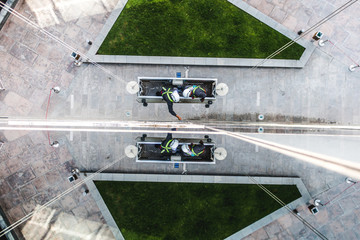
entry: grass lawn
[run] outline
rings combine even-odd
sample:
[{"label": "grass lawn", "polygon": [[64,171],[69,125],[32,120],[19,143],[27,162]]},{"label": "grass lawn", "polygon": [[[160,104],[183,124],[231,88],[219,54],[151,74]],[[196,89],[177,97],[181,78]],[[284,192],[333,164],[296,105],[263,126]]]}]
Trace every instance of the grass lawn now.
[{"label": "grass lawn", "polygon": [[[97,54],[114,55],[170,56],[197,57],[240,58],[265,58],[291,40],[225,0],[128,0],[127,4],[99,49]],[[295,44],[275,57],[279,59],[299,59],[304,51],[302,46]]]},{"label": "grass lawn", "polygon": [[[280,208],[280,206],[256,185],[224,184],[173,183],[126,182],[95,181],[95,183],[112,215],[126,240],[185,239],[223,239],[249,225],[263,217]],[[288,186],[282,185],[267,185],[265,186],[287,204],[301,196],[295,185]]]}]

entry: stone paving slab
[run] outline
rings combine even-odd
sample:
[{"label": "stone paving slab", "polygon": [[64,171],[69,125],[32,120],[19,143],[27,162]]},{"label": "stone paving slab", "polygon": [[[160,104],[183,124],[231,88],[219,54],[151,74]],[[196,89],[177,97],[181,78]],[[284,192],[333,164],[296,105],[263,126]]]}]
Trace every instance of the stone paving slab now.
[{"label": "stone paving slab", "polygon": [[[303,218],[329,239],[358,239],[360,235],[358,227],[358,216],[360,209],[358,205],[354,203],[353,199],[356,199],[359,194],[359,184],[352,185],[345,183],[345,178],[344,181],[331,189],[316,196],[326,206],[318,206],[319,213],[315,215],[311,214],[307,207],[310,204],[303,205],[297,208],[298,211]],[[275,238],[276,239],[318,239],[318,237],[300,222],[291,215],[287,214],[261,229],[242,239],[246,240]],[[309,202],[313,204],[313,200]]]},{"label": "stone paving slab", "polygon": [[[100,210],[104,218],[107,223],[111,228],[110,228],[116,240],[123,240],[124,238],[121,233],[110,212],[106,206],[106,205],[95,185],[93,181],[89,181],[88,180],[87,185],[91,194]],[[94,178],[102,178],[99,173],[97,177]]]},{"label": "stone paving slab", "polygon": [[[208,109],[198,106],[186,104],[175,104],[174,109],[185,121],[198,120],[200,119],[204,121],[217,120],[256,121],[256,114],[265,114],[265,121],[296,123],[360,124],[359,114],[351,107],[359,103],[358,92],[360,86],[357,80],[360,72],[349,72],[347,66],[321,51],[317,49],[313,54],[305,68],[301,69],[256,69],[221,67],[204,67],[194,66],[190,67],[189,77],[208,77],[217,78],[219,82],[226,83],[231,91],[224,97],[218,96],[216,102]],[[125,82],[136,81],[138,76],[147,76],[168,77],[175,76],[175,72],[185,72],[183,66],[137,65],[126,65],[106,64],[106,68],[114,72],[120,80],[110,80],[107,75],[100,72],[95,66],[84,66],[83,75],[76,77],[67,90],[68,95],[55,97],[60,100],[51,105],[49,117],[58,118],[97,118],[129,120],[162,120],[173,121],[177,119],[166,113],[166,104],[151,104],[147,107],[142,107],[136,100],[136,96],[128,94],[125,89]],[[67,99],[71,93],[80,100],[74,102],[73,110],[70,112],[71,105]],[[133,111],[131,115],[124,114],[129,110]],[[240,104],[228,104],[235,102]],[[259,94],[259,101],[256,100]]]},{"label": "stone paving slab", "polygon": [[[68,87],[75,75],[82,71],[74,67],[69,53],[56,43],[38,31],[11,15],[0,32],[0,79],[5,91],[0,91],[0,116],[13,115],[38,117],[44,119],[47,102],[50,88],[57,85],[64,89]],[[49,146],[45,132],[6,131],[0,133],[0,140],[6,142],[0,152],[0,180],[1,190],[0,203],[11,223],[15,222],[31,212],[38,206],[45,203],[71,186],[67,179],[70,174],[71,168],[75,166],[74,159],[66,148],[55,150]],[[73,6],[80,3],[75,1],[64,4],[58,1],[54,3],[50,2],[26,1],[19,1],[15,9],[20,13],[43,26],[50,32],[81,51],[87,51],[89,47],[85,40],[95,38],[106,19],[105,13],[113,8],[112,0],[103,0],[102,5],[89,4],[90,9],[76,9],[77,13],[71,11]],[[106,239],[109,232],[103,223],[103,219],[97,206],[90,196],[83,198],[81,192],[75,191],[65,198],[50,207],[55,211],[54,219],[64,213],[67,219],[86,219],[85,224],[91,226],[93,232],[99,231],[99,236],[90,232],[86,233],[90,240],[98,238],[102,235],[102,239]],[[34,235],[27,235],[23,232],[27,239],[37,240],[45,238],[41,233],[48,231],[47,239],[86,239],[73,232],[67,236],[53,234],[60,225],[50,225],[51,230],[46,227]],[[25,226],[32,232],[36,227],[32,224],[26,225],[21,225],[18,230],[25,230]],[[70,7],[69,11],[63,11],[65,6]],[[45,21],[45,15],[50,18]],[[88,228],[82,226],[79,230]],[[75,16],[80,12],[82,16]],[[44,11],[38,11],[42,7]],[[53,103],[57,101],[55,96]],[[51,17],[47,13],[52,13]],[[80,5],[84,4],[83,0]]]},{"label": "stone paving slab", "polygon": [[[246,0],[247,3],[273,19],[293,32],[297,32],[301,29],[307,29],[334,11],[342,5],[346,3],[346,1],[312,1],[308,0],[304,1],[300,1],[296,0],[292,1],[264,0]],[[331,44],[327,44],[321,50],[348,65],[360,62],[359,52],[360,50],[356,44],[359,38],[359,33],[354,29],[358,29],[360,25],[358,18],[353,18],[360,9],[360,5],[355,3],[335,17],[317,28],[314,32],[319,30],[324,33],[324,39],[329,39],[333,42],[335,46]],[[309,34],[303,38],[309,40],[310,40],[313,34]]]}]

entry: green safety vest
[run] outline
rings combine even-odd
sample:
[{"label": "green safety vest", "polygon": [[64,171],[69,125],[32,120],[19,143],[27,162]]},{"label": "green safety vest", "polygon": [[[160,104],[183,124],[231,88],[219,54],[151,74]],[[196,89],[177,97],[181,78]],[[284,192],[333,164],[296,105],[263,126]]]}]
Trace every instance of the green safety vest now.
[{"label": "green safety vest", "polygon": [[167,94],[168,99],[172,102],[173,102],[173,100],[170,96],[170,94],[172,94],[171,88],[167,89],[167,90],[163,87],[161,88],[166,91],[162,93],[162,96],[166,94]]},{"label": "green safety vest", "polygon": [[170,145],[170,143],[174,140],[172,139],[168,141],[165,145],[166,146],[161,145],[161,147],[164,149],[160,152],[163,153],[166,151],[167,153],[171,152],[169,150],[172,148],[168,146]]},{"label": "green safety vest", "polygon": [[197,154],[194,152],[193,147],[191,151],[195,156],[198,156],[202,154],[205,150],[202,151]]},{"label": "green safety vest", "polygon": [[205,92],[206,94],[206,90],[200,87],[201,86],[197,86],[193,89],[192,94],[193,95],[194,95],[196,90],[199,88]]}]

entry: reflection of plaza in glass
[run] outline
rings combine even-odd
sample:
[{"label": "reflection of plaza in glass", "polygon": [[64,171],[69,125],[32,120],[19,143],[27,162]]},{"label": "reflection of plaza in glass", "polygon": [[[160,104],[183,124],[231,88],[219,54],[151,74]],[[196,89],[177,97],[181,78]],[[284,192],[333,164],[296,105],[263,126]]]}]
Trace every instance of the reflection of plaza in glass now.
[{"label": "reflection of plaza in glass", "polygon": [[[204,211],[202,221],[191,224],[192,213],[177,219],[203,231],[219,227],[222,213],[229,213],[232,229],[219,238],[240,239],[309,239],[358,239],[360,235],[358,222],[359,206],[355,200],[359,193],[357,178],[360,167],[357,153],[360,118],[355,106],[359,105],[359,58],[357,21],[354,17],[360,9],[355,0],[343,4],[325,0],[319,9],[318,2],[286,1],[233,1],[213,0],[151,1],[101,0],[67,1],[7,0],[15,9],[7,12],[4,6],[0,14],[0,206],[8,222],[0,220],[1,229],[0,238],[8,231],[22,239],[129,239],[128,225],[114,222],[122,214],[109,211],[111,203],[100,195],[94,183],[109,182],[111,187],[120,182],[163,184],[167,183],[223,186],[244,184],[256,190],[254,194],[240,194],[232,189],[229,195],[252,196],[252,207],[238,199],[231,205],[226,195],[198,189],[193,196],[179,187],[173,187],[174,194],[158,191],[146,202],[135,207],[139,195],[134,184],[126,194],[108,193],[119,202],[128,197],[133,209],[145,214],[154,209],[173,217],[192,206],[216,211]],[[128,46],[111,48],[110,53],[127,55],[99,55],[119,23],[122,19],[121,34],[115,33],[115,39],[127,41]],[[235,218],[240,216],[230,206],[262,212],[256,219],[238,227]],[[301,195],[287,201],[282,187],[296,185]],[[169,234],[165,224],[158,228],[158,238],[163,239]],[[295,53],[280,48],[296,39]],[[213,199],[226,203],[223,212],[221,205],[205,208]],[[197,16],[189,16],[190,22],[175,22],[187,18],[185,8]],[[250,54],[247,50],[254,51],[250,58],[235,58],[236,54]],[[148,47],[150,32],[150,43],[158,43],[160,48]],[[275,208],[261,211],[265,203]],[[134,214],[126,214],[129,218],[143,219]],[[164,141],[170,132],[174,141]],[[136,52],[115,53],[131,48]],[[311,39],[319,31],[322,39]],[[161,204],[157,207],[148,206],[154,201]],[[321,26],[315,24],[328,15]],[[177,233],[182,234],[183,228],[177,227]],[[148,21],[135,28],[146,17]],[[282,185],[276,191],[271,185]],[[165,32],[152,27],[167,28]],[[143,7],[143,12],[132,18]],[[241,10],[248,13],[237,16]],[[177,14],[163,16],[164,12]]]}]

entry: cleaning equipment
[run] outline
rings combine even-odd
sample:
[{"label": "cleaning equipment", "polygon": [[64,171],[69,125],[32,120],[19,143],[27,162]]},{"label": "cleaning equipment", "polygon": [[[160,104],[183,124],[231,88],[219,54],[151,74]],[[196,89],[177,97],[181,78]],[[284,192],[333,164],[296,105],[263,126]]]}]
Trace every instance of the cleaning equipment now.
[{"label": "cleaning equipment", "polygon": [[[179,94],[179,99],[174,93],[174,102],[179,103],[205,104],[205,108],[209,108],[212,103],[216,101],[217,93],[217,84],[218,80],[215,78],[187,78],[165,77],[138,77],[138,82],[139,90],[137,94],[137,101],[143,104],[144,107],[148,106],[148,103],[164,103],[162,95],[156,94],[161,91],[165,88],[166,90],[171,89],[178,88],[177,94]],[[206,94],[203,101],[195,98],[195,99],[190,98],[182,94],[183,96],[180,95],[183,90],[190,86],[198,86],[205,90]]]}]

